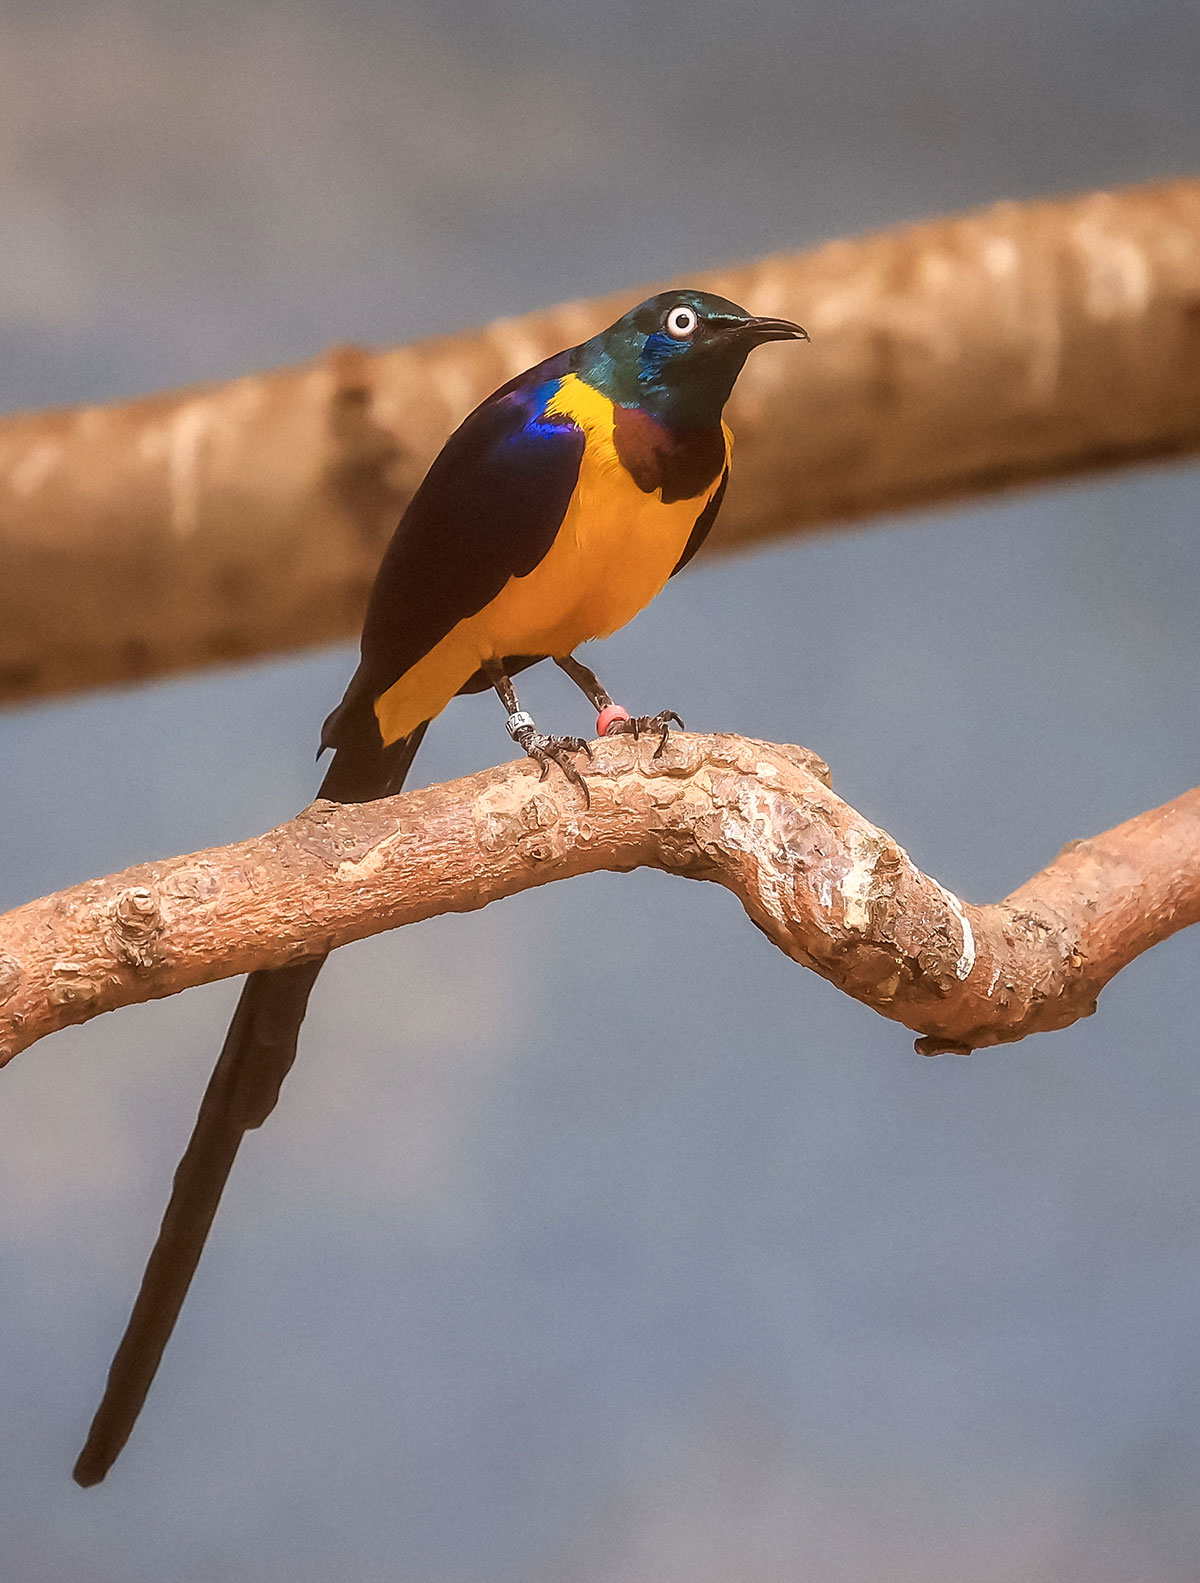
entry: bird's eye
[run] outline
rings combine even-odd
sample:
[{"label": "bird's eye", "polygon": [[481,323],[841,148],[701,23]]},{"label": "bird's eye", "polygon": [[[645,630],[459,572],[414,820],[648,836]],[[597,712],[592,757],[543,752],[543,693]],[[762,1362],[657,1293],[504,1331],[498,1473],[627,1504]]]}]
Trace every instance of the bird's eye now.
[{"label": "bird's eye", "polygon": [[691,307],[680,305],[670,310],[665,319],[665,328],[674,339],[683,340],[690,338],[697,326],[697,315]]}]

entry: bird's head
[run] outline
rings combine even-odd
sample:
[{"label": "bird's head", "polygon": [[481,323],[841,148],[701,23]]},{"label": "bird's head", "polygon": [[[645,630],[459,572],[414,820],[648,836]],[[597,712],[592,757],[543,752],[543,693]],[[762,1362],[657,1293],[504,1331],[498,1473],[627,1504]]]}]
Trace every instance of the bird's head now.
[{"label": "bird's head", "polygon": [[784,319],[754,316],[731,301],[692,289],[666,291],[642,303],[576,350],[575,371],[619,405],[646,408],[662,421],[690,427],[716,424],[748,355],[755,346],[774,340],[808,340],[807,333],[798,325]]}]

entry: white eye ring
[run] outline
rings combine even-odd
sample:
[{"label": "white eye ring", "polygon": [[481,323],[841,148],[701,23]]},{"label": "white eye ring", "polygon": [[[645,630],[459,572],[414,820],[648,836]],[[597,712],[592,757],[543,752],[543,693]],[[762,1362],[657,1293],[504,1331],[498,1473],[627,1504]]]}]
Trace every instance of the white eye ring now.
[{"label": "white eye ring", "polygon": [[672,337],[679,340],[687,339],[693,334],[697,326],[697,316],[694,310],[688,306],[680,305],[670,310],[665,320],[665,328]]}]

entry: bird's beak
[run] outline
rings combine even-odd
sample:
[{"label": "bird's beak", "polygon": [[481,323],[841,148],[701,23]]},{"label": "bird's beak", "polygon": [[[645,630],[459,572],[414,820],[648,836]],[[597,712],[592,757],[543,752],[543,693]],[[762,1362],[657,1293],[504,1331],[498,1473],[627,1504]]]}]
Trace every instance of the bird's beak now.
[{"label": "bird's beak", "polygon": [[797,324],[782,318],[761,317],[749,319],[745,324],[742,332],[754,345],[779,340],[810,340],[806,330]]}]

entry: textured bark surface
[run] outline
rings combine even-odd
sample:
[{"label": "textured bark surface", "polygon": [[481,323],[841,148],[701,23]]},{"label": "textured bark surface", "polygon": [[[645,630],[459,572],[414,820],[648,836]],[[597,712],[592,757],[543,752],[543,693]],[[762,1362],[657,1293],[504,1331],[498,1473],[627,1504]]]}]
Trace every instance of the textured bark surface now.
[{"label": "textured bark surface", "polygon": [[191,985],[285,962],[438,913],[472,910],[531,887],[585,872],[649,867],[726,886],[775,946],[864,1003],[919,1032],[921,1053],[962,1052],[1065,1026],[1093,1011],[1101,987],[1139,952],[1200,918],[1200,789],[1094,838],[1075,843],[1001,904],[966,905],[916,868],[900,846],[832,793],[825,764],[804,750],[728,736],[697,736],[673,733],[660,760],[649,742],[598,742],[588,774],[591,806],[559,774],[541,782],[527,760],[364,806],[315,803],[289,823],[256,840],[143,866],[25,905],[0,918],[0,1060],[6,1060],[48,1033],[120,1006],[174,993]]},{"label": "textured bark surface", "polygon": [[[728,412],[738,443],[729,495],[710,545],[718,549],[992,489],[1200,450],[1200,181],[1191,180],[1053,202],[997,205],[976,215],[924,224],[696,278],[759,313],[785,315],[807,325],[811,347],[768,347],[752,356]],[[367,592],[385,542],[434,454],[468,410],[511,375],[595,331],[651,289],[634,286],[607,300],[565,306],[459,337],[375,354],[343,347],[312,364],[113,405],[0,419],[0,702],[102,685],[357,635]]]}]

